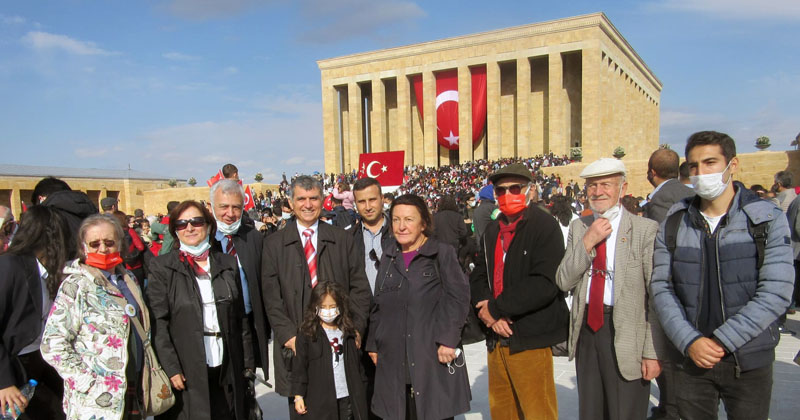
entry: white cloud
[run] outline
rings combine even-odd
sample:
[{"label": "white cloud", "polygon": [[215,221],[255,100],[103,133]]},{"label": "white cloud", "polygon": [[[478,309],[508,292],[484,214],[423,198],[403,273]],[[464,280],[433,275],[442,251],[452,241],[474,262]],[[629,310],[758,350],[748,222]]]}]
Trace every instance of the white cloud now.
[{"label": "white cloud", "polygon": [[37,50],[46,50],[59,49],[71,54],[80,55],[99,55],[103,56],[118,55],[119,53],[102,49],[97,46],[94,42],[77,40],[64,35],[54,34],[38,31],[31,31],[22,37],[22,42],[31,47]]},{"label": "white cloud", "polygon": [[178,61],[195,61],[200,59],[200,57],[196,56],[189,55],[177,52],[168,52],[162,54],[162,57],[169,60]]},{"label": "white cloud", "polygon": [[721,18],[746,20],[763,19],[796,20],[800,18],[800,1],[794,0],[762,0],[758,1],[750,0],[664,0],[648,4],[653,10],[673,10],[699,13]]},{"label": "white cloud", "polygon": [[233,75],[238,73],[239,71],[237,67],[231,66],[229,66],[224,69],[225,74],[229,75]]},{"label": "white cloud", "polygon": [[427,16],[426,12],[416,3],[408,1],[386,0],[346,0],[335,2],[327,0],[305,0],[302,5],[303,13],[312,23],[302,26],[309,29],[301,34],[300,40],[313,43],[331,43],[354,37],[395,29],[394,27]]},{"label": "white cloud", "polygon": [[13,16],[9,16],[2,14],[0,14],[0,23],[8,25],[17,25],[26,23],[26,19],[20,16],[15,15]]}]

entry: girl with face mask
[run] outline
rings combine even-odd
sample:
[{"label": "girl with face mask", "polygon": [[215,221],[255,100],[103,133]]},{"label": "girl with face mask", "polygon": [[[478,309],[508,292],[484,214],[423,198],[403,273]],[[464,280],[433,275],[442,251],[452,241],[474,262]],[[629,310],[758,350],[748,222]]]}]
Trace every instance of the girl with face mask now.
[{"label": "girl with face mask", "polygon": [[341,286],[334,282],[321,282],[314,287],[309,305],[305,312],[296,343],[296,354],[292,359],[291,391],[294,396],[294,409],[296,413],[290,413],[292,418],[310,413],[308,418],[337,420],[366,419],[368,411],[365,390],[365,378],[360,361],[360,354],[355,342],[356,336],[355,329],[349,310],[349,300]]}]

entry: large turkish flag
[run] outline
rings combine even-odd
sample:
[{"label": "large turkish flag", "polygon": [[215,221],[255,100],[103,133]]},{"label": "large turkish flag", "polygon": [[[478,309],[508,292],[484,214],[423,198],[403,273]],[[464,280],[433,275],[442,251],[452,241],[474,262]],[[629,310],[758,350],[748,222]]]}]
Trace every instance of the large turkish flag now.
[{"label": "large turkish flag", "polygon": [[404,151],[392,151],[388,152],[368,153],[359,154],[359,166],[358,179],[366,177],[375,178],[383,186],[398,186],[402,184],[403,180],[404,158]]},{"label": "large turkish flag", "polygon": [[[459,98],[458,89],[458,70],[449,70],[436,73],[436,103],[437,141],[441,146],[451,150],[458,150],[459,146],[458,105]],[[486,66],[470,67],[472,98],[472,139],[473,145],[478,143],[483,134],[486,124]],[[418,75],[411,78],[421,118],[423,116],[423,94],[422,77]]]}]

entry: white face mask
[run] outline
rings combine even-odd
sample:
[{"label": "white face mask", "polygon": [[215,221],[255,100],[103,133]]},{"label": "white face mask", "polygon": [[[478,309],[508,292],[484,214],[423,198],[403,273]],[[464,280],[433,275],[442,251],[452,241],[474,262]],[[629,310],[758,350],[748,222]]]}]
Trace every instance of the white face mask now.
[{"label": "white face mask", "polygon": [[283,212],[282,211],[281,217],[283,220],[287,220],[291,217],[291,213]]},{"label": "white face mask", "polygon": [[180,244],[180,250],[195,256],[198,256],[202,254],[210,248],[209,238],[207,236],[204,241],[203,241],[197,245],[191,246],[186,244],[182,242]]},{"label": "white face mask", "polygon": [[241,225],[242,218],[240,217],[237,221],[231,224],[228,224],[219,219],[216,220],[217,227],[217,231],[218,231],[224,235],[232,235],[237,233]]},{"label": "white face mask", "polygon": [[[616,204],[611,207],[602,213],[598,214],[598,217],[603,218],[609,220],[613,220],[619,213],[621,209],[619,202],[621,197],[622,189],[622,185],[620,185],[620,189],[617,197]],[[590,205],[590,209],[595,213],[599,213]]]},{"label": "white face mask", "polygon": [[323,321],[327,323],[332,323],[339,315],[339,311],[337,306],[333,308],[325,309],[321,308],[317,308],[317,313],[319,318]]},{"label": "white face mask", "polygon": [[730,166],[730,161],[725,169],[721,172],[709,174],[690,176],[690,180],[694,187],[695,193],[703,199],[711,201],[722,195],[733,177],[729,176],[728,181],[723,182],[723,176]]},{"label": "white face mask", "polygon": [[390,209],[390,204],[385,203],[383,204],[383,208],[386,212],[387,211]]}]

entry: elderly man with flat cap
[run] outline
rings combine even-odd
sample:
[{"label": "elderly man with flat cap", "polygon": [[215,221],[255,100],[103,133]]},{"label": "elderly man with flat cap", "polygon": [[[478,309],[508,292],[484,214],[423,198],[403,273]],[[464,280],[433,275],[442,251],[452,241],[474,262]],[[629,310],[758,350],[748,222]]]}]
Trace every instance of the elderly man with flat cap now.
[{"label": "elderly man with flat cap", "polygon": [[580,419],[643,419],[647,416],[650,382],[662,371],[658,356],[663,354],[664,337],[648,291],[652,270],[654,242],[658,227],[656,222],[629,213],[620,204],[620,197],[624,196],[627,188],[625,165],[619,159],[601,158],[587,166],[580,175],[586,182],[588,202],[593,214],[574,221],[570,224],[566,253],[558,268],[557,283],[562,291],[574,290],[571,312],[570,335],[568,346],[570,359],[576,358]]},{"label": "elderly man with flat cap", "polygon": [[492,419],[558,419],[558,408],[553,373],[553,361],[551,346],[567,340],[568,310],[562,293],[555,283],[556,269],[564,254],[563,236],[557,221],[538,207],[529,203],[529,191],[535,187],[530,171],[522,164],[511,164],[492,174],[490,180],[494,186],[494,195],[501,214],[488,224],[480,242],[479,256],[470,278],[473,305],[480,309],[478,316],[491,331],[487,333],[489,384],[489,402]]}]

